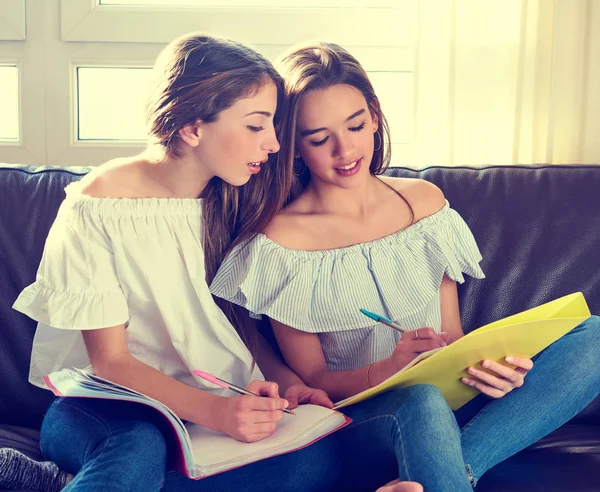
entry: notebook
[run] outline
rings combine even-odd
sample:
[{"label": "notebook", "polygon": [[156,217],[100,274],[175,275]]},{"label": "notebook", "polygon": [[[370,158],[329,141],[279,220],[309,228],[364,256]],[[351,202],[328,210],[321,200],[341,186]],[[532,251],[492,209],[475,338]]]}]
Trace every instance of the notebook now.
[{"label": "notebook", "polygon": [[284,418],[278,422],[276,431],[266,439],[251,443],[239,442],[227,435],[197,424],[183,422],[164,404],[143,394],[77,369],[65,369],[44,378],[48,387],[56,396],[77,397],[90,397],[137,402],[154,408],[168,420],[171,425],[179,443],[179,455],[176,459],[178,469],[188,477],[194,479],[199,479],[245,465],[259,460],[293,451],[309,445],[350,423],[351,419],[339,412],[316,405],[301,405],[293,410],[295,415],[284,414]]},{"label": "notebook", "polygon": [[505,356],[513,356],[530,358],[580,324],[590,316],[590,311],[582,293],[578,292],[494,322],[471,332],[448,346],[422,353],[397,373],[378,385],[341,401],[336,402],[335,409],[354,404],[393,388],[421,384],[432,384],[438,387],[453,410],[458,409],[477,395],[479,391],[461,382],[461,378],[469,376],[466,370],[469,366],[478,365],[481,371],[480,362],[485,359],[504,363]]}]

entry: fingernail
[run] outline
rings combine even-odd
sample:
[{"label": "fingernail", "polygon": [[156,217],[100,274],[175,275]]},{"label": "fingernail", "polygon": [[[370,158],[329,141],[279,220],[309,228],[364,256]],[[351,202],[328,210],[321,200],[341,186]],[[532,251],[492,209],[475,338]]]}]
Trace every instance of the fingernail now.
[{"label": "fingernail", "polygon": [[467,378],[463,377],[462,379],[461,377],[461,381],[466,384],[470,385],[471,381]]},{"label": "fingernail", "polygon": [[283,400],[284,402],[284,408],[288,408],[289,406],[289,401],[285,400]]},{"label": "fingernail", "polygon": [[485,368],[489,368],[491,365],[491,363],[489,361],[485,360],[480,364]]},{"label": "fingernail", "polygon": [[476,373],[476,369],[472,368],[474,367],[469,367],[468,371],[470,374],[475,375]]},{"label": "fingernail", "polygon": [[514,358],[509,356],[505,358],[505,361],[510,364],[514,363]]}]

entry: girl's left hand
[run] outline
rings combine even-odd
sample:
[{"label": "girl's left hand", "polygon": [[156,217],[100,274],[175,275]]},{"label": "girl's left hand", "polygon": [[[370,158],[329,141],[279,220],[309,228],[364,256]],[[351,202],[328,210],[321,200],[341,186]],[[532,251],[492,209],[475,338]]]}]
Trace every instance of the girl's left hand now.
[{"label": "girl's left hand", "polygon": [[322,390],[309,387],[304,384],[295,384],[289,387],[285,393],[284,397],[289,403],[289,409],[295,408],[301,404],[311,404],[323,406],[329,408],[333,408],[333,403],[326,392]]},{"label": "girl's left hand", "polygon": [[481,365],[486,371],[472,366],[467,369],[471,377],[462,377],[462,382],[477,389],[482,393],[492,398],[501,398],[516,388],[521,387],[524,383],[524,379],[527,374],[533,367],[533,362],[531,359],[518,357],[505,357],[506,363],[516,367],[514,369],[498,362],[487,360],[482,361]]}]

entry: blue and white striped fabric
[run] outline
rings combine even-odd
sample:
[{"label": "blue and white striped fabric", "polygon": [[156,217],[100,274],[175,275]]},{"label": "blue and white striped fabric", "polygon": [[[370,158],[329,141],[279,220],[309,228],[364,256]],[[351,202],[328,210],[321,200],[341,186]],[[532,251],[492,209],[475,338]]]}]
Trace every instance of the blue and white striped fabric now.
[{"label": "blue and white striped fabric", "polygon": [[337,249],[313,251],[296,250],[283,247],[261,234],[232,251],[223,262],[211,286],[212,293],[249,310],[253,317],[267,316],[299,330],[319,334],[329,370],[349,370],[390,356],[401,334],[371,320],[359,312],[360,307],[382,315],[410,329],[429,326],[441,332],[441,318],[439,294],[442,279],[445,273],[454,281],[464,282],[463,272],[477,278],[485,277],[480,267],[481,255],[471,232],[459,214],[446,204],[441,210],[403,230],[376,240]]}]

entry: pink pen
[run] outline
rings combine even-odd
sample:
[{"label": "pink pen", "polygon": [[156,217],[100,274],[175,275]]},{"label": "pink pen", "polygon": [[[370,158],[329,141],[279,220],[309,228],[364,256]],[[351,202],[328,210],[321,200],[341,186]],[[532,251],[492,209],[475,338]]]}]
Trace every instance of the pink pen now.
[{"label": "pink pen", "polygon": [[[203,371],[197,370],[193,370],[193,373],[202,378],[216,385],[236,392],[240,394],[255,396],[261,396],[263,395],[258,395],[219,378],[209,373]],[[283,412],[288,414],[295,415],[293,411],[286,409],[282,409]]]}]

